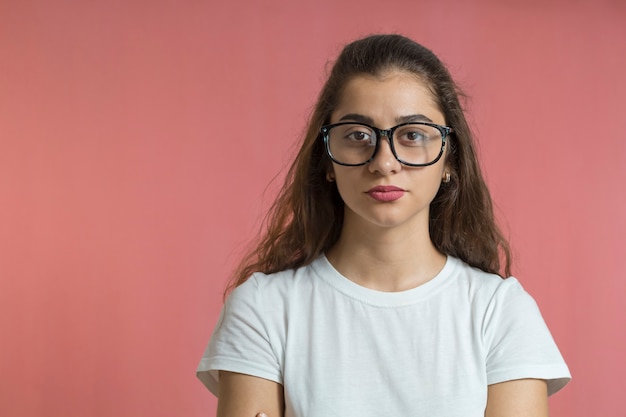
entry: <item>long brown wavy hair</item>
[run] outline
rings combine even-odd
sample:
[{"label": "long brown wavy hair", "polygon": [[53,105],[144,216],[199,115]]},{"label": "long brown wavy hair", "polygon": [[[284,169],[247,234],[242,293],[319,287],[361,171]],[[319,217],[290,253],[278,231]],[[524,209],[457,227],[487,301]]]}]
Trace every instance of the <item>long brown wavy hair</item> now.
[{"label": "long brown wavy hair", "polygon": [[246,281],[253,272],[272,273],[309,264],[321,254],[333,246],[339,237],[343,225],[344,205],[335,184],[325,180],[331,164],[320,137],[320,128],[328,123],[346,84],[351,78],[360,74],[379,75],[390,70],[399,70],[411,73],[427,84],[453,133],[449,139],[446,163],[452,180],[442,184],[430,207],[430,236],[435,247],[443,253],[459,258],[468,264],[484,271],[505,276],[510,276],[511,258],[509,246],[496,223],[491,198],[480,169],[475,150],[474,140],[459,100],[462,94],[443,63],[428,49],[408,38],[394,34],[369,36],[346,45],[335,62],[312,113],[302,145],[285,178],[285,182],[267,215],[260,235],[236,269],[226,292]]}]

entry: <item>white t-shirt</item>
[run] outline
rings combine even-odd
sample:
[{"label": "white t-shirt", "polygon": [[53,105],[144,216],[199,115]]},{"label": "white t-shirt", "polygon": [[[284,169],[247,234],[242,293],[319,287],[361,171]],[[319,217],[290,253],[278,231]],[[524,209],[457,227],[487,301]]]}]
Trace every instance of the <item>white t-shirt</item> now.
[{"label": "white t-shirt", "polygon": [[218,371],[223,370],[252,375],[283,384],[287,417],[362,417],[367,416],[484,417],[488,384],[523,378],[547,379],[550,395],[563,387],[570,379],[569,371],[534,301],[515,278],[504,279],[471,267],[454,257],[448,257],[445,266],[435,278],[416,288],[400,292],[380,292],[360,286],[338,273],[323,255],[307,266],[270,275],[258,273],[234,290],[228,298],[198,369],[198,377],[217,396]]}]

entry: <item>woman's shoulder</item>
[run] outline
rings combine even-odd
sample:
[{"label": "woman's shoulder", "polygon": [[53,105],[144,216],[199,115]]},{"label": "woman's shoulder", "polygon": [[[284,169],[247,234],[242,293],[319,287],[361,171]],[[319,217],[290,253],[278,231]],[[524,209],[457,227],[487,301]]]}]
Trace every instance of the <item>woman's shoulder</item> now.
[{"label": "woman's shoulder", "polygon": [[229,296],[229,299],[237,300],[241,299],[254,300],[258,302],[275,302],[288,296],[292,297],[299,293],[306,293],[317,281],[314,276],[315,274],[315,265],[320,262],[319,257],[309,264],[294,268],[272,273],[255,272],[246,281],[235,288]]},{"label": "woman's shoulder", "polygon": [[457,258],[450,258],[455,265],[455,281],[466,290],[471,295],[489,299],[495,296],[513,296],[518,293],[526,293],[517,277],[512,276],[504,278],[496,274],[487,272],[472,266]]}]

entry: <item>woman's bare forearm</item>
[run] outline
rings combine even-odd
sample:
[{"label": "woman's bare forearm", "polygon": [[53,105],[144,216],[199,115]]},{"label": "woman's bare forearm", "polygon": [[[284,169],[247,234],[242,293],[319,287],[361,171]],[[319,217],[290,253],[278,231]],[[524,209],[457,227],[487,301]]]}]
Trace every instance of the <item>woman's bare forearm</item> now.
[{"label": "woman's bare forearm", "polygon": [[537,379],[519,379],[495,384],[488,386],[488,397],[485,417],[548,417],[548,397],[546,381]]},{"label": "woman's bare forearm", "polygon": [[256,416],[261,410],[268,415],[274,417],[283,417],[284,403],[283,388],[280,384],[265,379],[237,373],[221,371],[220,375],[217,417],[247,417]]}]

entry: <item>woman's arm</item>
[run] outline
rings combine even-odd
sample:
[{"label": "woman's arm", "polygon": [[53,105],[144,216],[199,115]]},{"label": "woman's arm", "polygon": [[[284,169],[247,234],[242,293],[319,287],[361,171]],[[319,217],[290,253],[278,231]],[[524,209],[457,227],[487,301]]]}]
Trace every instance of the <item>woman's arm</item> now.
[{"label": "woman's arm", "polygon": [[522,379],[516,380],[508,381],[488,386],[488,396],[485,417],[548,417],[548,402],[547,385],[544,380],[536,379]]},{"label": "woman's arm", "polygon": [[283,416],[284,404],[284,397],[282,385],[272,381],[248,375],[230,372],[220,371],[217,417],[247,417],[254,416],[261,410],[273,417],[279,417]]},{"label": "woman's arm", "polygon": [[[255,416],[261,410],[271,417],[283,416],[284,400],[282,385],[271,381],[243,374],[221,371],[220,375],[219,394],[217,417],[246,417]],[[488,389],[488,397],[485,417],[548,417],[548,405],[547,386],[545,380],[533,379],[521,379],[490,385]]]}]

